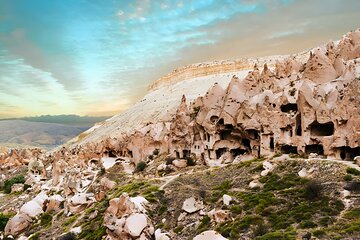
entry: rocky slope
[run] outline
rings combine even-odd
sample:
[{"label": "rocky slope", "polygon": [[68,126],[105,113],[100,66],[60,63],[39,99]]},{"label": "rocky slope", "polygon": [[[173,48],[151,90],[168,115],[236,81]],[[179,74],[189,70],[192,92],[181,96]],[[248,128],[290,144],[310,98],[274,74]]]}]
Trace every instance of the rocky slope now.
[{"label": "rocky slope", "polygon": [[0,228],[7,237],[14,236],[19,239],[154,239],[159,240],[180,239],[210,240],[219,239],[354,239],[360,235],[360,166],[360,142],[359,94],[360,88],[360,30],[346,34],[340,41],[333,42],[299,55],[256,59],[241,62],[240,66],[234,62],[210,63],[185,67],[158,81],[152,87],[152,91],[130,109],[83,133],[63,147],[44,154],[32,152],[29,160],[5,150],[1,156],[9,166],[1,169],[4,192],[0,199]]}]

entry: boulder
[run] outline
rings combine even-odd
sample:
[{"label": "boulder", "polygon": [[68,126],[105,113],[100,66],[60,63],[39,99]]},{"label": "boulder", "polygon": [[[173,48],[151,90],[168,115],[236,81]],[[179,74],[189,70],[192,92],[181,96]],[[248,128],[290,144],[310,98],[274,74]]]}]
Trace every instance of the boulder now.
[{"label": "boulder", "polygon": [[360,156],[356,156],[355,158],[354,156],[354,160],[357,165],[360,166]]},{"label": "boulder", "polygon": [[175,167],[180,168],[185,168],[187,165],[187,161],[185,160],[174,160],[172,163]]},{"label": "boulder", "polygon": [[148,224],[146,215],[144,214],[140,214],[136,213],[131,215],[126,219],[124,230],[133,237],[139,237],[141,234],[143,230],[147,225]]},{"label": "boulder", "polygon": [[303,178],[307,176],[308,174],[306,168],[302,168],[298,173],[299,177],[302,177]]},{"label": "boulder", "polygon": [[229,206],[231,201],[232,201],[232,197],[226,194],[224,194],[222,200],[223,198],[223,201],[224,205],[225,205]]},{"label": "boulder", "polygon": [[227,221],[225,220],[229,220],[230,216],[229,218],[230,214],[229,211],[223,210],[218,210],[214,209],[207,213],[209,218],[210,218],[217,223],[221,223]]},{"label": "boulder", "polygon": [[100,181],[100,185],[104,190],[108,190],[114,188],[116,186],[116,182],[114,181],[112,181],[105,177],[103,177]]},{"label": "boulder", "polygon": [[24,184],[20,183],[16,183],[18,184],[13,184],[11,187],[11,193],[20,192],[22,192],[24,189]]},{"label": "boulder", "polygon": [[12,218],[8,221],[5,227],[5,229],[4,231],[6,235],[17,235],[26,229],[30,224],[32,220],[31,219],[27,214],[23,213],[18,213]]},{"label": "boulder", "polygon": [[221,235],[215,231],[211,230],[210,231],[206,231],[199,234],[200,235],[195,236],[193,240],[228,240]]},{"label": "boulder", "polygon": [[186,199],[183,203],[182,209],[186,212],[189,213],[193,213],[202,209],[203,207],[203,202],[199,200],[198,202],[194,197],[189,197],[191,198]]},{"label": "boulder", "polygon": [[43,213],[43,206],[38,204],[38,202],[32,200],[26,203],[21,207],[19,212],[27,215],[32,218],[38,216]]}]

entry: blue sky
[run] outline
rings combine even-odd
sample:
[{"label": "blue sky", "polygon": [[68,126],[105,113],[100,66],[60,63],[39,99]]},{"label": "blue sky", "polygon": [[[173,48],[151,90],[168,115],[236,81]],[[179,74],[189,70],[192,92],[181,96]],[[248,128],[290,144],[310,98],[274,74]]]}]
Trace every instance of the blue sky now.
[{"label": "blue sky", "polygon": [[128,1],[104,0],[0,0],[0,117],[10,117],[49,114],[112,115],[127,108],[145,94],[147,85],[176,67],[200,61],[217,60],[247,56],[256,56],[297,52],[329,40],[338,38],[347,31],[359,27],[359,19],[360,1],[354,0],[345,1],[335,0],[267,0],[262,1],[248,0],[198,0],[152,1],[148,0]]}]

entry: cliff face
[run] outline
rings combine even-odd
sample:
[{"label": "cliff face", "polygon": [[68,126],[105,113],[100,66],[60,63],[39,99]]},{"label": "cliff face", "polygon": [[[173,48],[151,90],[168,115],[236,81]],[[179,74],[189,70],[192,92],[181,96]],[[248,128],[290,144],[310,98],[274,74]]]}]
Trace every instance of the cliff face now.
[{"label": "cliff face", "polygon": [[[90,130],[84,138],[72,145],[74,149],[84,148],[100,155],[111,152],[115,155],[129,157],[135,162],[145,159],[156,149],[179,158],[192,157],[208,163],[230,161],[237,157],[244,158],[248,156],[270,155],[278,152],[304,154],[314,153],[331,158],[349,159],[360,154],[360,123],[359,112],[360,34],[359,30],[346,34],[339,42],[330,42],[325,46],[313,49],[308,54],[304,53],[295,56],[253,59],[248,60],[218,63],[193,65],[182,68],[155,82],[151,88],[155,89],[131,109],[108,120],[103,126]],[[246,68],[255,63],[254,70],[232,71]],[[212,75],[201,77],[195,77],[210,73]],[[304,62],[304,55],[309,57]],[[222,73],[229,71],[233,73]]]}]

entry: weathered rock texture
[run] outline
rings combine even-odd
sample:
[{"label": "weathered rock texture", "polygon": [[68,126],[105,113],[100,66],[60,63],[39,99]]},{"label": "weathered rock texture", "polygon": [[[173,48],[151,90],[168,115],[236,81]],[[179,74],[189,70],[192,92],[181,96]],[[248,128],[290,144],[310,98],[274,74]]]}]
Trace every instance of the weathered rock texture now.
[{"label": "weathered rock texture", "polygon": [[[254,60],[248,62],[255,63],[254,70],[236,72],[231,78],[225,74],[219,75],[221,63],[200,65],[198,70],[194,70],[195,66],[186,67],[173,74],[174,80],[168,80],[177,84],[160,87],[161,79],[156,85],[157,89],[151,92],[131,109],[106,121],[103,125],[94,127],[79,138],[74,140],[69,147],[75,153],[86,150],[88,156],[84,156],[85,162],[95,157],[108,156],[128,157],[135,163],[145,159],[157,149],[161,153],[166,153],[178,158],[192,157],[209,164],[213,161],[218,162],[230,162],[237,157],[271,155],[277,152],[305,154],[315,153],[328,157],[351,159],[360,153],[360,123],[359,112],[360,100],[359,96],[360,88],[359,74],[360,70],[360,30],[346,34],[339,42],[331,42],[324,46],[313,49],[307,54],[308,60],[303,60],[306,54],[284,57],[277,57],[275,63],[268,63],[263,58],[257,62],[265,64],[260,67]],[[239,69],[236,64],[225,62],[223,73]],[[195,77],[214,73],[218,74],[209,76],[180,81],[189,77]],[[205,86],[213,85],[204,93]],[[180,92],[184,94],[179,105]],[[209,69],[214,65],[214,70]]]}]

